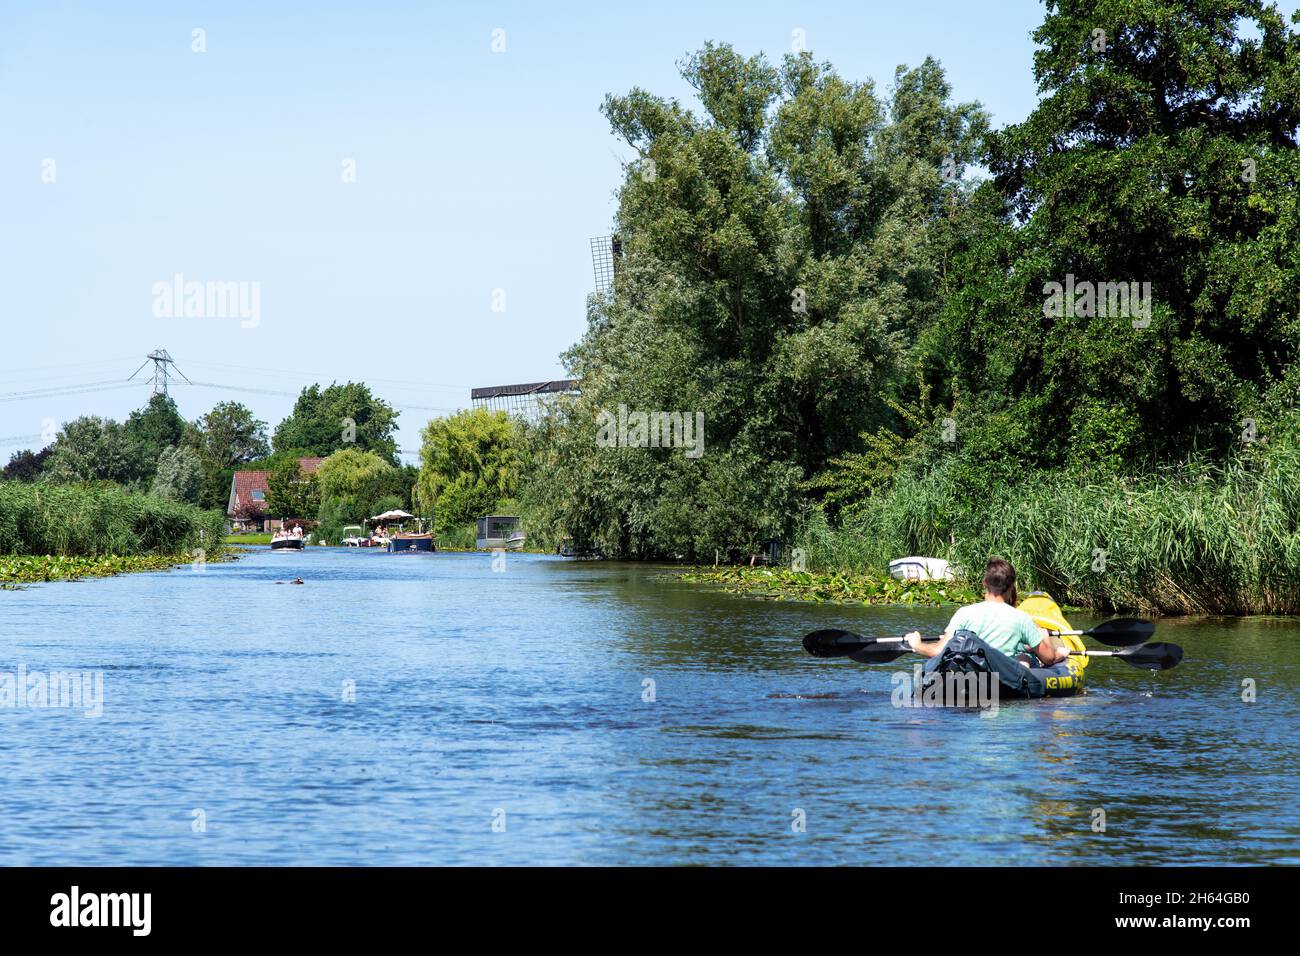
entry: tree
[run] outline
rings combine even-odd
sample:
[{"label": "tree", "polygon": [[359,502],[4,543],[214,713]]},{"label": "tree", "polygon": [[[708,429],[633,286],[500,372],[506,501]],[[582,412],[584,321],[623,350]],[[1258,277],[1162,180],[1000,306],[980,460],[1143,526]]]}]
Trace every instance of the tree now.
[{"label": "tree", "polygon": [[433,515],[435,527],[440,533],[465,524],[495,509],[499,503],[514,495],[518,478],[518,464],[515,443],[515,426],[505,413],[478,408],[430,421],[422,432],[421,465],[415,488],[419,512]]},{"label": "tree", "polygon": [[125,484],[137,478],[138,450],[127,434],[124,426],[110,419],[104,419],[97,416],[84,416],[65,424],[56,437],[42,473],[42,480],[62,483],[106,480]]},{"label": "tree", "polygon": [[992,213],[957,266],[966,278],[928,342],[938,399],[953,402],[958,434],[972,460],[978,455],[984,485],[1025,474],[1026,468],[1062,465],[1122,472],[1205,453],[1222,455],[1238,444],[1247,419],[1264,426],[1300,396],[1300,323],[1294,290],[1300,285],[1297,129],[1300,124],[1300,40],[1274,8],[1254,0],[1063,0],[1051,4],[1039,30],[1033,70],[1043,97],[1028,119],[989,136],[986,162],[993,177],[978,200]]},{"label": "tree", "polygon": [[30,482],[37,480],[41,475],[46,461],[51,453],[51,447],[46,447],[34,453],[30,450],[22,450],[12,454],[9,462],[0,474],[0,479]]},{"label": "tree", "polygon": [[342,385],[332,384],[322,390],[317,384],[303,389],[290,416],[283,420],[275,430],[273,444],[276,451],[291,448],[305,449],[314,456],[328,456],[336,451],[348,448],[375,452],[386,461],[395,464],[397,460],[397,446],[393,435],[398,414],[390,405],[373,395],[364,383],[349,383]]},{"label": "tree", "polygon": [[177,410],[175,403],[167,394],[154,393],[145,407],[131,413],[124,426],[125,434],[136,447],[138,468],[137,479],[143,482],[151,480],[160,457],[165,449],[178,445],[183,438],[186,423]]},{"label": "tree", "polygon": [[[766,537],[789,539],[805,504],[801,482],[859,444],[859,434],[895,424],[888,398],[911,398],[914,341],[939,313],[956,281],[949,262],[963,247],[976,212],[960,173],[976,156],[988,119],[976,103],[956,103],[936,61],[897,71],[891,94],[878,97],[873,84],[847,81],[807,53],[785,57],[779,67],[712,43],[682,63],[682,75],[699,94],[702,115],[640,89],[606,99],[603,110],[613,128],[645,159],[628,167],[615,224],[623,255],[615,275],[615,295],[594,300],[585,336],[564,358],[571,374],[582,381],[582,395],[528,437],[524,505],[541,521],[612,554],[696,556],[753,549]],[[703,420],[708,446],[699,460],[674,447],[601,447],[596,440],[596,422],[621,408],[644,413],[664,410]]]},{"label": "tree", "polygon": [[183,446],[165,448],[160,457],[151,486],[151,494],[192,504],[198,504],[201,489],[202,468],[199,456],[190,448]]},{"label": "tree", "polygon": [[396,469],[377,454],[349,448],[335,452],[322,462],[315,474],[321,500],[347,499],[355,503],[358,513],[349,515],[354,521],[376,512],[369,510],[380,498],[390,493]]},{"label": "tree", "polygon": [[192,423],[187,434],[189,442],[204,460],[221,469],[227,469],[268,456],[270,450],[266,436],[266,423],[258,420],[246,406],[236,402],[220,402],[210,411]]},{"label": "tree", "polygon": [[266,423],[258,420],[248,408],[237,402],[221,402],[187,427],[185,442],[198,453],[202,469],[200,500],[205,507],[225,508],[233,473],[236,468],[268,455],[270,451],[266,436]]},{"label": "tree", "polygon": [[279,460],[272,469],[268,477],[267,510],[271,517],[280,519],[291,518],[311,518],[319,513],[320,497],[315,476],[303,473],[296,458],[285,457]]}]

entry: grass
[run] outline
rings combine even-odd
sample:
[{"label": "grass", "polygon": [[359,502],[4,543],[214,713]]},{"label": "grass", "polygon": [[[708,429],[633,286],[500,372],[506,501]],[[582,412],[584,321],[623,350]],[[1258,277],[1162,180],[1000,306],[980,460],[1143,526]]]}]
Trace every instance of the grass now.
[{"label": "grass", "polygon": [[272,542],[273,536],[271,533],[242,533],[226,535],[223,540],[225,544],[234,545],[268,545]]},{"label": "grass", "polygon": [[895,579],[886,574],[866,572],[820,572],[798,571],[786,568],[756,568],[742,567],[708,568],[699,567],[673,573],[681,580],[720,588],[729,592],[770,599],[815,602],[857,603],[875,605],[932,606],[972,603],[981,599],[981,594],[959,582],[911,582]]}]

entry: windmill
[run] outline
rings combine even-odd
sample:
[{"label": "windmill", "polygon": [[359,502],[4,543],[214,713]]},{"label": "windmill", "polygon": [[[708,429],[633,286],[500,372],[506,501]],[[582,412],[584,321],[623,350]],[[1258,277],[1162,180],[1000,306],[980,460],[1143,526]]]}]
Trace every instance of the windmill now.
[{"label": "windmill", "polygon": [[618,236],[602,236],[590,239],[596,290],[597,294],[612,294],[614,279],[618,261],[622,255],[621,241]]}]

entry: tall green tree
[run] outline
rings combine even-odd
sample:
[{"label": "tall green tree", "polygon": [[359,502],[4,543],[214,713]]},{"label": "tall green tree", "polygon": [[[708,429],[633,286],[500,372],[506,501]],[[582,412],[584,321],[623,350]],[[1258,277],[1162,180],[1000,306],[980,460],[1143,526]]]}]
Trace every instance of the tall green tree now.
[{"label": "tall green tree", "polygon": [[186,428],[185,443],[198,454],[202,470],[200,500],[205,507],[224,508],[227,502],[233,471],[240,467],[267,456],[270,452],[266,434],[266,423],[257,419],[250,409],[238,402],[221,402]]},{"label": "tall green tree", "polygon": [[139,468],[138,448],[128,435],[124,426],[116,421],[95,416],[83,416],[65,424],[56,437],[42,471],[42,480],[60,483],[92,481],[110,481],[126,484],[137,480]]},{"label": "tall green tree", "polygon": [[430,421],[422,432],[421,465],[414,492],[421,512],[433,516],[436,529],[441,532],[461,526],[493,510],[515,494],[519,474],[515,426],[505,413],[474,409]]},{"label": "tall green tree", "polygon": [[398,414],[391,405],[374,395],[365,384],[348,382],[342,385],[336,383],[322,389],[316,384],[303,389],[290,415],[277,426],[272,440],[276,452],[290,448],[303,449],[322,457],[347,448],[374,452],[393,464],[397,464],[397,445],[393,435]]},{"label": "tall green tree", "polygon": [[160,456],[150,489],[153,495],[197,505],[200,496],[202,477],[202,466],[198,455],[191,448],[184,446],[173,446],[165,449]]},{"label": "tall green tree", "polygon": [[[887,398],[913,386],[914,343],[921,329],[933,322],[957,280],[951,265],[977,215],[960,174],[976,154],[988,120],[976,103],[954,103],[941,67],[932,60],[896,72],[893,89],[882,97],[870,82],[851,82],[805,52],[772,65],[763,56],[744,57],[726,45],[710,44],[681,63],[682,74],[699,95],[701,114],[640,89],[605,99],[604,110],[614,131],[639,152],[620,191],[616,228],[624,255],[617,265],[614,295],[593,302],[587,334],[565,357],[571,373],[582,380],[582,395],[529,435],[525,502],[539,521],[612,553],[746,556],[768,537],[788,538],[803,508],[802,481],[857,444],[859,432],[894,422]],[[697,460],[674,448],[610,448],[594,441],[598,416],[619,408],[704,414],[707,451]]]},{"label": "tall green tree", "polygon": [[355,522],[376,513],[372,509],[380,499],[392,493],[396,469],[377,454],[349,448],[333,453],[322,462],[315,474],[319,493],[323,503],[333,499],[346,499],[353,513],[343,516]]},{"label": "tall green tree", "polygon": [[[1251,418],[1263,423],[1300,396],[1296,359],[1300,337],[1296,292],[1300,282],[1300,170],[1295,137],[1300,121],[1300,40],[1274,7],[1254,0],[1058,0],[1035,33],[1034,74],[1043,97],[1029,118],[988,137],[987,164],[993,178],[978,201],[994,215],[957,264],[964,279],[926,344],[939,400],[953,405],[964,452],[982,463],[984,482],[1013,480],[1028,468],[1073,465],[1119,471],[1237,446]],[[1090,295],[1099,284],[1149,283],[1150,299],[1124,314],[1114,294]],[[1055,297],[1055,288],[1072,283],[1077,289],[1073,302]]]},{"label": "tall green tree", "polygon": [[137,478],[145,483],[151,480],[161,455],[165,450],[181,443],[185,430],[186,423],[179,413],[174,401],[166,394],[154,393],[144,407],[131,413],[124,426],[126,436],[137,447],[140,466]]}]

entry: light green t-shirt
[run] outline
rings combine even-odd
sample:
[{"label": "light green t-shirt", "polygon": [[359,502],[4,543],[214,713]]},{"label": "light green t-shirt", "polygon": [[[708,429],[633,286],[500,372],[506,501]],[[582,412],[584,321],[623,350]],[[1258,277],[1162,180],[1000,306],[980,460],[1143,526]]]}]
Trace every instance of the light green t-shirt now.
[{"label": "light green t-shirt", "polygon": [[1026,613],[1006,603],[994,601],[985,601],[980,603],[962,607],[954,614],[947,628],[948,633],[953,634],[962,629],[971,631],[994,648],[1011,657],[1037,646],[1041,639],[1041,635],[1033,619]]}]

